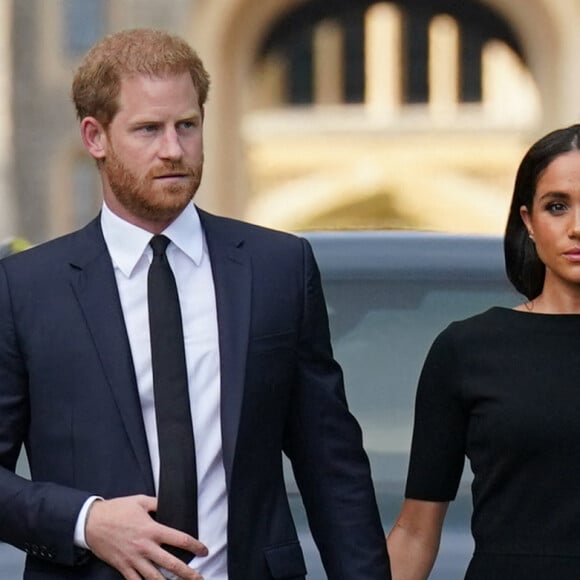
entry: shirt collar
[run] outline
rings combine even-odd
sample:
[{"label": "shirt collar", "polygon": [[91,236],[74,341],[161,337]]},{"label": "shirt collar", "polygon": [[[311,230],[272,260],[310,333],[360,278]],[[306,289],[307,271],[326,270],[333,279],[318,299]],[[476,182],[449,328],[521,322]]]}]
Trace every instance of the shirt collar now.
[{"label": "shirt collar", "polygon": [[[101,225],[104,238],[114,266],[119,268],[126,277],[130,277],[138,262],[148,247],[149,242],[152,237],[151,233],[124,220],[112,212],[103,201],[101,216]],[[162,233],[197,265],[201,263],[203,251],[203,239],[201,225],[198,213],[193,203],[189,203],[182,212]]]}]

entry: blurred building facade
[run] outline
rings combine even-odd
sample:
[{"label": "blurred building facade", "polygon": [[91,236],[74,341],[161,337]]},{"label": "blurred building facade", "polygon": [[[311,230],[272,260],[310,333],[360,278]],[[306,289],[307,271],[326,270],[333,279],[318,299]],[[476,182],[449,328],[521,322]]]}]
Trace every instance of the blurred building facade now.
[{"label": "blurred building facade", "polygon": [[384,2],[363,0],[171,0],[0,0],[0,237],[18,234],[38,242],[80,227],[97,212],[101,202],[96,170],[82,149],[69,93],[72,74],[81,56],[94,41],[111,31],[140,26],[163,28],[184,36],[198,51],[213,78],[205,125],[206,163],[198,203],[212,211],[286,229],[337,227],[411,227],[485,232],[501,230],[517,163],[530,142],[547,130],[578,121],[580,110],[580,77],[575,61],[580,48],[576,25],[580,20],[580,3],[575,0],[403,0]]}]

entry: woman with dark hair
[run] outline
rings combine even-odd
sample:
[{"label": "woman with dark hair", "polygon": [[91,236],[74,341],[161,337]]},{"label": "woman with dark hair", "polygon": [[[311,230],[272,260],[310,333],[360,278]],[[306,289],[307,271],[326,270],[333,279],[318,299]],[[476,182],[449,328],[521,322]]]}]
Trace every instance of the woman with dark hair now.
[{"label": "woman with dark hair", "polygon": [[455,497],[467,455],[474,475],[472,529],[476,547],[465,577],[470,580],[579,580],[580,576],[580,124],[547,134],[528,150],[518,170],[505,236],[505,260],[509,280],[528,300],[514,309],[495,307],[471,318],[450,324],[434,341],[422,371],[417,392],[414,432],[403,508],[387,540],[394,580],[421,580],[427,578],[435,560],[448,503]]},{"label": "woman with dark hair", "polygon": [[509,280],[520,293],[532,300],[541,294],[544,283],[545,265],[536,252],[535,245],[521,214],[522,208],[526,207],[526,214],[531,214],[536,187],[540,176],[554,159],[566,153],[580,150],[580,125],[576,124],[569,127],[551,132],[531,147],[521,162],[516,178],[513,196],[509,213],[504,242],[506,269]]}]

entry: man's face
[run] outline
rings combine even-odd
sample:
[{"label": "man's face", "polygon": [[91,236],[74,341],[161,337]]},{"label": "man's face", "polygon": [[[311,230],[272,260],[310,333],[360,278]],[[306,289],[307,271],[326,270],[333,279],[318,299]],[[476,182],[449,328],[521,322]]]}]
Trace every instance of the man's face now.
[{"label": "man's face", "polygon": [[123,80],[119,100],[119,110],[105,133],[105,152],[101,167],[104,186],[104,197],[110,209],[126,220],[151,231],[160,231],[175,219],[192,199],[200,184],[203,162],[203,120],[196,91],[188,72],[181,75],[165,77],[136,76]]}]

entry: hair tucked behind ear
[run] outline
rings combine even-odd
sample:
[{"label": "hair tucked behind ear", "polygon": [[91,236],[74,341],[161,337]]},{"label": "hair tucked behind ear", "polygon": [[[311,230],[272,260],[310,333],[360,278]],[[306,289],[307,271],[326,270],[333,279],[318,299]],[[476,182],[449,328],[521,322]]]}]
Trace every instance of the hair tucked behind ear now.
[{"label": "hair tucked behind ear", "polygon": [[535,298],[542,292],[545,275],[545,266],[539,258],[534,244],[529,236],[520,214],[520,207],[525,206],[531,215],[533,203],[538,181],[545,170],[553,160],[563,154],[580,149],[580,123],[569,127],[550,132],[532,145],[523,158],[518,169],[504,239],[504,251],[507,276],[517,291],[524,295],[530,300]]}]

